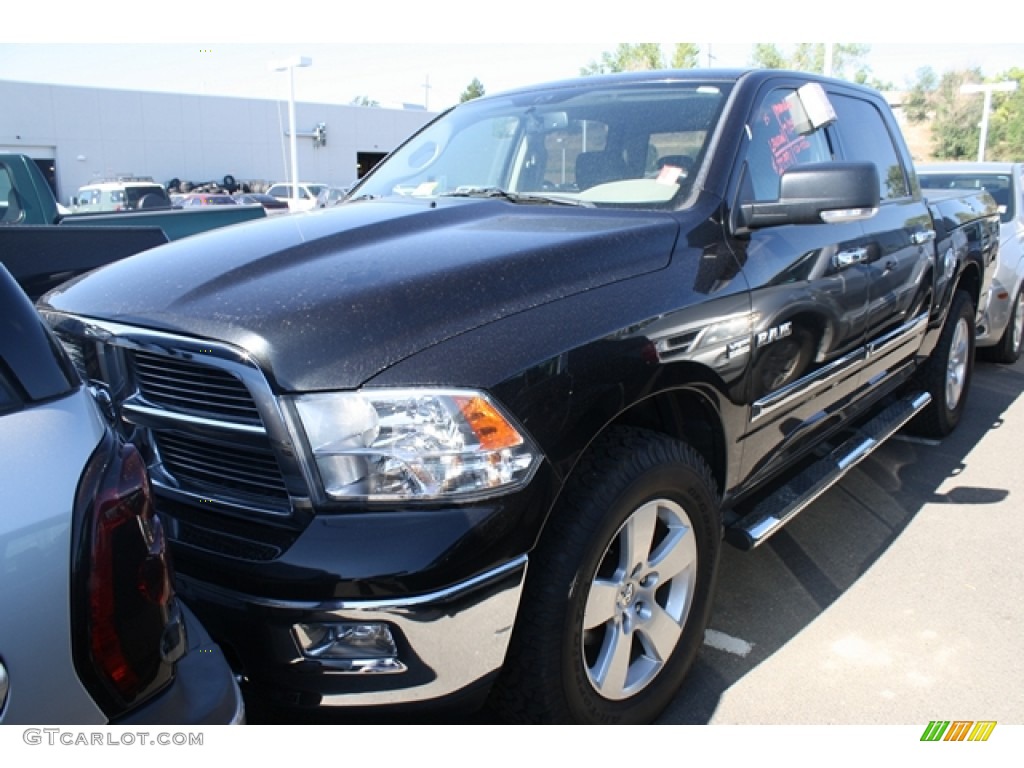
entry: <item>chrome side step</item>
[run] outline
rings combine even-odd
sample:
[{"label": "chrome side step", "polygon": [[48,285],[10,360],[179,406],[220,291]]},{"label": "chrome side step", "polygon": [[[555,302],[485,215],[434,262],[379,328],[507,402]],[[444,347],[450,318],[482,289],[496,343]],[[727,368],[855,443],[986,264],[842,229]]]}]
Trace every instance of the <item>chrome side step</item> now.
[{"label": "chrome side step", "polygon": [[744,550],[750,550],[761,544],[837,482],[851,469],[870,454],[930,403],[932,397],[927,393],[916,393],[895,402],[863,425],[848,439],[826,456],[817,461],[759,503],[751,511],[728,528],[725,535],[728,542]]}]

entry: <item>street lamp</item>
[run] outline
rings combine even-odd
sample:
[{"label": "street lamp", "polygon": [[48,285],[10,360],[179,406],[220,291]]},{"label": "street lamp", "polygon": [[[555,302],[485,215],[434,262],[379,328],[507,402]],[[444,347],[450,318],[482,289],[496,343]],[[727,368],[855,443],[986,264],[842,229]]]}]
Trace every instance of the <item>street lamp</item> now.
[{"label": "street lamp", "polygon": [[993,91],[1006,92],[1016,91],[1019,84],[1015,81],[1005,81],[997,83],[976,84],[970,83],[961,86],[960,92],[964,94],[984,93],[983,113],[980,130],[978,162],[983,162],[985,152],[992,95]]},{"label": "street lamp", "polygon": [[294,56],[277,62],[272,62],[270,66],[273,71],[281,71],[288,70],[289,74],[289,126],[291,161],[291,197],[297,199],[298,195],[297,147],[296,138],[295,100],[294,89],[294,69],[298,67],[309,67],[313,63],[310,57]]}]

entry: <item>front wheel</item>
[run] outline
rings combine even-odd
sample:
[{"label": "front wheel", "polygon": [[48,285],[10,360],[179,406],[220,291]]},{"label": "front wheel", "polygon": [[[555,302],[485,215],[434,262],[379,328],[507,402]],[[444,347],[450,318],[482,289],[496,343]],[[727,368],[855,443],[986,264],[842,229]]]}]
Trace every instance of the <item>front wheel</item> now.
[{"label": "front wheel", "polygon": [[911,424],[914,431],[925,436],[936,438],[944,437],[953,431],[960,421],[964,412],[972,374],[975,354],[975,311],[973,301],[965,291],[956,291],[950,310],[938,342],[930,357],[921,370],[921,382],[933,399]]},{"label": "front wheel", "polygon": [[506,663],[491,702],[505,718],[524,722],[638,723],[651,722],[672,700],[697,655],[707,625],[721,542],[721,528],[715,485],[706,463],[690,446],[662,435],[640,430],[615,430],[593,449],[573,478],[531,561],[527,584]]}]

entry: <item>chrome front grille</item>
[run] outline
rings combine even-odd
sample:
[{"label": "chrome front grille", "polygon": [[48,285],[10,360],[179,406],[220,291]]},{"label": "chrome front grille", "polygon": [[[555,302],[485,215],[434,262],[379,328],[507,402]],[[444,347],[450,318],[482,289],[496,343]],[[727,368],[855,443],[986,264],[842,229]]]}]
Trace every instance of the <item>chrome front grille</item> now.
[{"label": "chrome front grille", "polygon": [[263,396],[265,408],[274,400],[265,389],[265,380],[252,368],[183,349],[132,346],[124,350],[125,369],[136,393],[124,402],[122,413],[126,420],[146,429],[154,455],[152,474],[158,488],[194,499],[204,505],[208,502],[226,504],[233,509],[244,509],[276,515],[288,515],[291,511],[289,488],[265,426],[258,403],[242,377],[246,377]]},{"label": "chrome front grille", "polygon": [[181,485],[199,492],[206,490],[209,495],[216,497],[225,491],[287,502],[288,492],[268,441],[250,438],[250,445],[218,444],[181,433],[159,431],[154,433],[154,442],[164,470]]},{"label": "chrome front grille", "polygon": [[233,345],[99,320],[43,311],[44,316],[86,380],[109,397],[119,429],[140,448],[147,461],[159,511],[168,523],[168,534],[173,542],[241,559],[266,560],[278,557],[308,523],[311,508],[309,472],[287,416],[265,375],[249,352]]},{"label": "chrome front grille", "polygon": [[195,362],[136,350],[131,353],[136,383],[141,394],[148,403],[178,411],[200,414],[206,417],[253,424],[262,423],[252,396],[241,381],[225,371]]}]

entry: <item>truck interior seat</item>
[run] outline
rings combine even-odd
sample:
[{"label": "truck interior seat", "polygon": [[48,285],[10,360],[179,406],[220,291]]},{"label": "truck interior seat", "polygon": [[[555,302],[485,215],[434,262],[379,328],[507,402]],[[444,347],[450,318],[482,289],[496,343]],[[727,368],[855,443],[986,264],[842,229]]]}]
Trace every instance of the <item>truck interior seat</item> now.
[{"label": "truck interior seat", "polygon": [[581,190],[612,181],[619,180],[626,177],[626,168],[624,160],[618,153],[610,151],[581,152],[577,157],[575,170],[577,187]]}]

